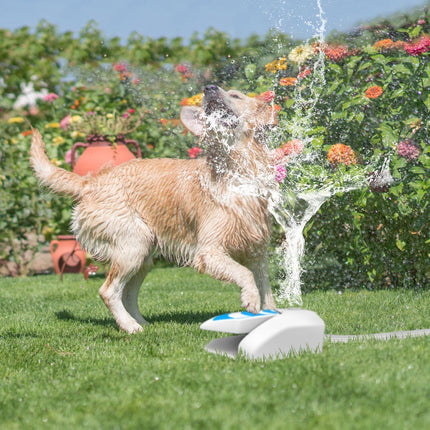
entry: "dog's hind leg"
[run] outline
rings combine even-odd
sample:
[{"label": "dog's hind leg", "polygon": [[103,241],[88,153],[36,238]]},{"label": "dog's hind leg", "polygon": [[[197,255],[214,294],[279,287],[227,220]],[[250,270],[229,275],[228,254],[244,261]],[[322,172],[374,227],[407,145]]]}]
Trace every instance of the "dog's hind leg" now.
[{"label": "dog's hind leg", "polygon": [[105,304],[112,314],[119,328],[130,333],[135,333],[143,330],[142,326],[130,315],[124,306],[122,299],[124,287],[132,279],[135,274],[124,270],[121,266],[114,262],[111,267],[110,271],[105,282],[99,290],[99,293]]},{"label": "dog's hind leg", "polygon": [[152,263],[152,258],[148,257],[143,264],[140,269],[127,283],[124,288],[122,299],[124,306],[131,316],[140,324],[147,324],[147,321],[143,317],[140,312],[138,306],[138,296],[141,285],[145,277],[149,271],[151,267]]},{"label": "dog's hind leg", "polygon": [[275,309],[276,305],[274,300],[270,283],[269,275],[268,270],[268,262],[266,253],[262,255],[252,259],[246,265],[252,272],[260,294],[261,302],[261,309]]},{"label": "dog's hind leg", "polygon": [[241,288],[241,300],[242,306],[246,308],[248,312],[257,313],[260,311],[260,295],[257,286],[255,282],[253,273],[245,267],[238,263],[225,253],[217,251],[207,250],[196,255],[193,265],[198,271],[206,273],[219,280],[233,283],[237,285]]}]

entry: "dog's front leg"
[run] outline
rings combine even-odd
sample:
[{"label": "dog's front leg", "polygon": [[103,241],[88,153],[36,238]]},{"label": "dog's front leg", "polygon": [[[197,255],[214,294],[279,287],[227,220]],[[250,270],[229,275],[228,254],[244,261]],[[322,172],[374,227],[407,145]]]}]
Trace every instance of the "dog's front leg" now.
[{"label": "dog's front leg", "polygon": [[226,254],[217,250],[209,250],[198,253],[194,261],[194,266],[198,271],[206,273],[219,280],[236,284],[241,288],[241,302],[243,307],[248,311],[252,313],[258,313],[260,310],[260,295],[254,279],[253,273],[245,267],[239,264]]},{"label": "dog's front leg", "polygon": [[117,265],[113,264],[105,282],[99,290],[99,293],[105,304],[112,314],[119,328],[130,333],[135,333],[143,330],[142,326],[128,313],[123,303],[123,291],[127,283],[131,278],[130,274],[125,274],[120,271]]}]

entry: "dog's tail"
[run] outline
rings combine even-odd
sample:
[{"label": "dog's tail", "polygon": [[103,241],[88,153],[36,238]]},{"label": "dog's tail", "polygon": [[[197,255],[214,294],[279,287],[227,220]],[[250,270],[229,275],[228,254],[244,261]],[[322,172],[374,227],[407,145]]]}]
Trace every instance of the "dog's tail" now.
[{"label": "dog's tail", "polygon": [[32,141],[30,153],[30,162],[34,170],[37,177],[42,183],[50,188],[54,191],[59,193],[63,193],[77,199],[80,197],[83,187],[90,179],[89,177],[83,177],[74,173],[58,167],[50,161],[45,151],[45,145],[41,135],[38,130],[33,129]]}]

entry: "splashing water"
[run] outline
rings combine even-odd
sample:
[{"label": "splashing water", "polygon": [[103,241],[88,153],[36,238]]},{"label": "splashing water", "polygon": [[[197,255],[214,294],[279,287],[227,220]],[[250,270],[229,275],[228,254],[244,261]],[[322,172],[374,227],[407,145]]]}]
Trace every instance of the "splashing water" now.
[{"label": "splashing water", "polygon": [[[284,279],[280,280],[280,289],[277,297],[282,301],[286,301],[291,305],[302,305],[301,288],[302,260],[305,249],[305,239],[303,233],[305,226],[327,200],[337,193],[343,193],[366,186],[363,174],[350,174],[336,181],[321,174],[318,178],[311,174],[306,181],[295,181],[293,189],[282,189],[278,192],[272,193],[269,210],[285,232],[285,239],[278,250],[285,274]],[[307,87],[307,91],[305,96],[301,85],[296,85],[295,90],[294,117],[292,122],[286,126],[288,134],[301,141],[305,147],[311,144],[312,138],[309,134],[317,103],[321,96],[325,83],[325,56],[323,48],[325,44],[324,36],[326,21],[320,0],[317,0],[317,17],[320,24],[314,37],[319,48],[318,57],[313,66],[312,78]],[[315,164],[320,162],[318,153],[312,152],[295,161],[299,171],[305,178],[308,174],[305,169],[300,169],[299,163],[304,164]]]}]

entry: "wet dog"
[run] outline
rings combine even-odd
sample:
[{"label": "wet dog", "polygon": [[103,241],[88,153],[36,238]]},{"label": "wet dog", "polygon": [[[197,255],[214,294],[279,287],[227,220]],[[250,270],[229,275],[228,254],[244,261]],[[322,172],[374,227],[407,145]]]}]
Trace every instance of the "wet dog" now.
[{"label": "wet dog", "polygon": [[156,246],[166,257],[188,265],[219,280],[234,283],[240,287],[242,307],[255,314],[262,308],[271,309],[275,307],[269,282],[266,249],[270,233],[267,189],[273,185],[273,165],[270,152],[262,140],[265,127],[277,123],[271,106],[257,98],[250,98],[238,91],[232,90],[227,92],[212,84],[204,89],[202,107],[186,106],[181,110],[181,120],[186,128],[199,137],[206,150],[206,157],[188,160],[176,159],[155,159],[133,160],[112,168],[103,169],[93,176],[81,176],[55,166],[47,159],[41,134],[34,130],[31,151],[31,164],[41,182],[54,191],[72,196],[78,204],[73,208],[72,229],[82,247],[98,259],[112,263],[110,271],[99,293],[120,328],[130,333],[138,332],[146,322],[138,309],[138,295],[141,284],[151,265],[151,253]]}]

